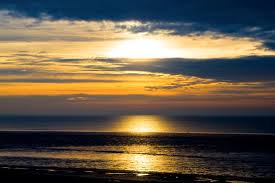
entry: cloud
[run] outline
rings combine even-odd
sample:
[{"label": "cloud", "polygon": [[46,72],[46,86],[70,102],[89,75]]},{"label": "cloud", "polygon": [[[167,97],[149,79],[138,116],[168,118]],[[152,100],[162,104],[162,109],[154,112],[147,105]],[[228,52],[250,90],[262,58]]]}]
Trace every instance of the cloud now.
[{"label": "cloud", "polygon": [[67,36],[63,36],[59,35],[51,36],[40,34],[42,35],[16,35],[14,34],[10,35],[6,35],[10,33],[5,33],[7,34],[1,34],[0,37],[0,41],[6,42],[8,41],[10,42],[15,41],[13,42],[20,41],[38,42],[41,41],[68,41],[72,42],[91,41],[103,41],[104,39],[94,37],[88,37],[90,38],[84,37],[78,36],[78,37],[73,35]]},{"label": "cloud", "polygon": [[157,61],[153,62],[147,62],[132,64],[125,66],[120,69],[125,70],[129,70],[144,71],[156,73],[160,73],[176,75],[183,75],[199,77],[199,78],[214,79],[219,81],[238,82],[266,81],[275,81],[275,57],[261,56],[263,57],[254,56],[249,57],[245,57],[228,59],[184,59],[180,58],[176,59],[161,59]]},{"label": "cloud", "polygon": [[0,75],[6,75],[19,74],[17,75],[31,74],[35,71],[32,70],[18,69],[2,68],[0,68]]},{"label": "cloud", "polygon": [[101,79],[103,80],[97,79],[54,79],[48,78],[40,79],[42,78],[34,79],[30,78],[24,79],[19,78],[21,79],[0,79],[0,83],[100,83],[109,83],[122,82],[122,81],[117,80],[113,80]]},{"label": "cloud", "polygon": [[158,34],[166,34],[176,36],[190,36],[195,37],[207,35],[213,39],[218,39],[227,37],[236,38],[248,38],[254,41],[262,41],[262,47],[271,50],[275,50],[274,44],[275,34],[275,30],[274,32],[275,27],[268,25],[260,25],[264,27],[259,27],[251,25],[232,24],[228,25],[220,24],[215,24],[211,25],[198,22],[192,22],[188,23],[184,22],[145,22],[141,24],[125,25],[117,25],[116,27],[119,29],[124,29],[131,32],[135,33]]},{"label": "cloud", "polygon": [[[136,20],[145,23],[140,26],[129,27],[134,32],[153,32],[156,30],[168,30],[172,34],[184,35],[189,34],[202,34],[206,32],[213,32],[235,36],[248,37],[263,40],[263,42],[269,42],[274,40],[275,35],[274,31],[275,27],[274,21],[275,17],[275,13],[274,9],[275,3],[273,0],[257,1],[250,1],[250,2],[234,0],[213,0],[209,1],[201,0],[149,0],[135,0],[131,1],[127,0],[118,0],[114,1],[106,0],[81,0],[77,1],[71,0],[63,1],[47,0],[47,2],[40,0],[33,1],[31,0],[1,0],[0,5],[0,9],[8,11],[14,16],[26,16],[41,19],[46,18],[56,19],[98,21],[110,20],[111,21],[121,21]],[[65,37],[63,39],[74,39],[79,40],[79,38]],[[20,36],[18,39],[22,39]]]},{"label": "cloud", "polygon": [[[41,18],[37,17],[13,16],[10,11],[0,9],[0,42],[32,42],[51,41],[55,42],[59,41],[76,42],[81,42],[106,41],[108,40],[113,41],[119,39],[112,35],[112,37],[108,36],[108,31],[113,32],[114,22],[94,21],[60,20],[50,19],[46,17]],[[101,30],[105,31],[104,37],[99,35]]]},{"label": "cloud", "polygon": [[195,87],[197,85],[208,84],[215,83],[215,81],[207,79],[196,78],[192,77],[186,77],[183,79],[178,79],[171,83],[167,85],[162,85],[150,86],[146,86],[145,89],[150,91],[159,90],[171,90],[180,88],[191,89]]},{"label": "cloud", "polygon": [[145,89],[150,91],[162,89],[166,90],[170,90],[184,87],[188,87],[193,85],[193,83],[184,84],[178,83],[172,83],[168,85],[154,86],[146,86]]},{"label": "cloud", "polygon": [[203,22],[209,24],[224,24],[263,25],[273,23],[274,13],[274,1],[270,0],[266,0],[264,3],[260,1],[253,1],[248,3],[244,1],[230,0],[223,0],[225,1],[215,0],[208,1],[200,0],[174,0],[170,1],[164,0],[153,0],[149,1],[145,0],[133,0],[135,1],[121,0],[112,1],[106,0],[82,0],[76,1],[72,0],[62,1],[49,0],[45,2],[41,0],[34,1],[30,0],[2,0],[0,3],[0,9],[10,10],[27,16],[36,17],[40,17],[46,14],[51,17],[57,19],[97,20],[112,20],[116,21],[127,20],[156,21],[165,21],[169,22],[173,21],[196,22]]},{"label": "cloud", "polygon": [[[266,47],[266,48],[271,50],[275,50],[275,41],[272,42],[270,41],[266,42],[264,42],[264,47]],[[275,39],[275,36],[274,37]]]},{"label": "cloud", "polygon": [[[31,54],[22,53],[24,56],[20,55],[20,57],[25,58],[25,54],[27,55],[27,60],[21,63],[22,67],[17,69],[13,68],[0,68],[0,75],[16,75],[20,76],[25,75],[33,75],[38,77],[14,79],[1,79],[0,82],[16,82],[55,83],[86,82],[119,82],[116,80],[105,80],[89,78],[88,77],[120,75],[152,75],[156,76],[160,74],[178,75],[191,77],[195,77],[195,80],[186,81],[177,80],[161,86],[149,86],[145,89],[152,90],[159,88],[172,89],[186,87],[194,85],[197,83],[201,84],[211,82],[268,82],[275,81],[275,56],[254,56],[235,58],[201,59],[174,58],[160,59],[145,59],[141,60],[131,59],[93,58],[89,59],[77,58],[52,58],[41,55],[36,57]],[[76,79],[68,78],[69,74],[71,76],[81,75],[85,77],[84,79]],[[65,78],[53,78],[48,76],[54,73],[56,77],[65,76]],[[51,69],[48,65],[52,63],[55,63],[55,68]],[[75,69],[64,72],[64,68],[69,68],[70,70],[72,66]],[[17,55],[12,56],[18,60],[19,56]],[[21,65],[18,61],[15,63]],[[28,58],[29,56],[35,58]]]}]

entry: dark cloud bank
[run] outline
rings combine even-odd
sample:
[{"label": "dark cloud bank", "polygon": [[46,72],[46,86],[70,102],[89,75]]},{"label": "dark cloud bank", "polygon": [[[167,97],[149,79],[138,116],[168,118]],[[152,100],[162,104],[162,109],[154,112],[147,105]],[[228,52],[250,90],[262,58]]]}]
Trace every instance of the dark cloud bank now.
[{"label": "dark cloud bank", "polygon": [[185,59],[181,58],[169,59],[162,59],[156,62],[151,62],[135,63],[135,65],[131,65],[125,66],[121,69],[130,70],[145,71],[162,73],[171,74],[176,75],[174,74],[193,76],[203,78],[215,79],[221,81],[239,82],[268,81],[275,81],[275,57],[271,56],[264,56],[260,57],[256,56],[252,56],[248,57],[237,58],[227,59]]},{"label": "dark cloud bank", "polygon": [[275,18],[275,1],[271,0],[260,1],[260,0],[251,1],[239,0],[165,0],[118,0],[114,1],[106,0],[77,0],[79,1],[69,0],[63,1],[49,0],[45,1],[41,0],[0,0],[0,9],[12,11],[10,13],[17,16],[21,15],[38,18],[42,18],[46,15],[54,19],[85,20],[109,20],[114,21],[137,20],[144,22],[150,22],[150,24],[144,25],[137,27],[131,27],[129,30],[136,32],[153,32],[156,30],[169,30],[173,34],[178,34],[182,35],[191,34],[199,34],[207,32],[214,32],[234,36],[249,37],[255,39],[263,40],[263,45],[268,49],[274,49],[275,39],[275,26],[274,22]]},{"label": "dark cloud bank", "polygon": [[168,0],[118,0],[114,1],[106,0],[77,0],[79,1],[71,0],[62,1],[50,0],[45,1],[43,0],[1,0],[0,4],[0,8],[3,9],[15,10],[28,16],[38,17],[45,13],[57,19],[62,18],[88,20],[115,20],[113,21],[128,20],[155,21],[178,21],[197,22],[211,24],[262,25],[267,25],[274,26],[273,21],[275,16],[274,7],[275,2],[272,0],[258,1],[222,0],[224,1],[216,0]]},{"label": "dark cloud bank", "polygon": [[[99,70],[104,71],[142,71],[154,73],[159,73],[175,75],[191,76],[208,79],[213,79],[217,81],[230,82],[275,82],[275,56],[247,56],[249,57],[232,58],[204,59],[171,58],[160,59],[152,61],[148,60],[143,61],[134,61],[126,59],[103,59],[99,62],[107,62],[116,65],[116,67],[112,68],[97,65],[93,65],[93,59],[90,60],[90,65],[82,66],[78,66],[85,71],[95,71]],[[46,83],[62,83],[85,82],[119,82],[119,80],[113,80],[73,79],[55,79],[45,78],[25,79],[10,79],[0,80],[0,82],[23,82]],[[0,69],[0,76],[12,74],[23,75],[42,72],[37,70],[7,69]],[[49,59],[53,62],[79,62],[84,61],[81,59]]]}]

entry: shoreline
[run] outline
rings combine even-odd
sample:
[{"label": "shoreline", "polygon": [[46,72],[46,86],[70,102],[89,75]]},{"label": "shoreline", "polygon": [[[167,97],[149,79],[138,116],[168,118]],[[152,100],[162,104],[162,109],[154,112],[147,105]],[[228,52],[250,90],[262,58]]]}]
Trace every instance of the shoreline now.
[{"label": "shoreline", "polygon": [[179,182],[194,183],[208,183],[212,182],[223,183],[227,182],[230,183],[243,183],[247,182],[252,183],[264,183],[275,182],[275,179],[271,178],[262,178],[258,177],[256,178],[228,176],[212,175],[187,174],[173,173],[146,172],[139,172],[123,170],[107,170],[101,169],[69,168],[47,167],[8,166],[0,165],[0,175],[2,180],[19,181],[27,181],[30,183],[39,181],[40,182],[56,182],[65,181],[69,183],[72,182],[84,183],[85,182],[94,182],[105,183],[109,182],[136,183],[141,182],[146,183],[153,182],[157,183],[158,182],[164,183],[168,182],[175,183]]}]

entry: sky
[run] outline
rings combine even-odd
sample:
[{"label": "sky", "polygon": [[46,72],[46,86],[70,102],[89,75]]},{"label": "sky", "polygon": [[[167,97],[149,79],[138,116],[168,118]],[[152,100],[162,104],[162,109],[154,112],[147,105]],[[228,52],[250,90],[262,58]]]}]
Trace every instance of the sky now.
[{"label": "sky", "polygon": [[49,115],[134,114],[217,115],[275,115],[275,2],[271,0],[260,1],[230,0],[121,0],[112,1],[108,0],[58,0],[0,0],[0,115],[35,115],[40,114]]}]

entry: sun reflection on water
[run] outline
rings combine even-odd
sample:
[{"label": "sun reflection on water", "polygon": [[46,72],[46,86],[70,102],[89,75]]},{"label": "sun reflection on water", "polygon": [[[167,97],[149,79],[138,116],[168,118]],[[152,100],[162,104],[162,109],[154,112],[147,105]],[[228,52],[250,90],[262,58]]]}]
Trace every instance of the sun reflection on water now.
[{"label": "sun reflection on water", "polygon": [[119,131],[136,133],[140,133],[159,132],[165,132],[169,131],[169,129],[167,125],[164,120],[160,117],[159,116],[145,115],[134,115],[130,116],[125,116],[120,118],[119,126],[117,127],[119,130]]},{"label": "sun reflection on water", "polygon": [[151,165],[152,167],[152,162],[150,158],[149,158],[145,155],[136,154],[129,157],[131,158],[130,162],[131,161],[134,163],[136,171],[142,171],[148,169],[150,169]]},{"label": "sun reflection on water", "polygon": [[[134,146],[129,146],[128,145],[127,150],[129,153],[124,154],[121,158],[123,159],[127,159],[127,161],[125,161],[124,167],[127,169],[136,171],[137,172],[149,172],[155,169],[158,169],[163,166],[164,160],[164,156],[157,156],[156,154],[154,146],[148,145],[132,145]],[[146,176],[142,174],[138,176]]]}]

